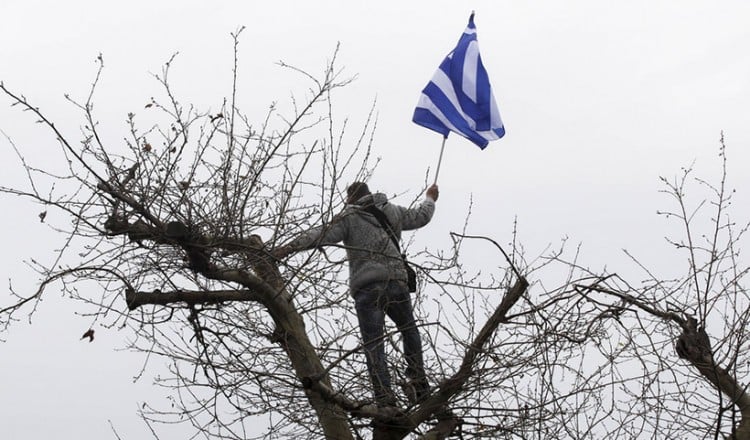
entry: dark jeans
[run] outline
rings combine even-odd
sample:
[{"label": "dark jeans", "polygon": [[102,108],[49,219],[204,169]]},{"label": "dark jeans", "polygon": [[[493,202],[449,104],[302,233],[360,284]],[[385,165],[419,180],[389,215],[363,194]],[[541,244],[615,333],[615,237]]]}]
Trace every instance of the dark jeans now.
[{"label": "dark jeans", "polygon": [[380,402],[395,403],[385,356],[384,344],[385,314],[397,325],[403,339],[404,351],[407,364],[406,375],[412,380],[417,396],[422,397],[429,391],[425,375],[420,335],[415,322],[410,296],[406,286],[403,282],[391,281],[374,283],[362,287],[354,293],[355,304],[366,355],[367,366],[372,383],[376,400]]}]

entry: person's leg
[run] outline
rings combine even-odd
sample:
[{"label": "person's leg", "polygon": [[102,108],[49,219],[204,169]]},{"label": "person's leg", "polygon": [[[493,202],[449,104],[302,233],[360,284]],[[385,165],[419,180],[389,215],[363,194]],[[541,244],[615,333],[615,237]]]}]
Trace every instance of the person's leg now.
[{"label": "person's leg", "polygon": [[381,305],[385,287],[383,283],[377,283],[360,288],[354,295],[355,304],[366,357],[367,366],[373,388],[376,401],[382,404],[395,404],[395,398],[391,389],[390,376],[387,367],[384,346],[384,312]]},{"label": "person's leg", "polygon": [[421,339],[414,317],[412,304],[408,290],[402,283],[390,281],[387,292],[387,301],[385,305],[385,312],[396,325],[402,336],[405,356],[407,364],[406,375],[411,379],[418,401],[429,394],[429,388],[424,367]]}]

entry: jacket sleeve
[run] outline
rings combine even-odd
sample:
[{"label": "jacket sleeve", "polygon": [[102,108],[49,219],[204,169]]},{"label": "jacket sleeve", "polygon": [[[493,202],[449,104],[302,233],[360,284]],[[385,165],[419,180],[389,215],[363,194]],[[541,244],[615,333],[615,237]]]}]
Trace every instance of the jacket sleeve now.
[{"label": "jacket sleeve", "polygon": [[398,207],[401,219],[401,230],[411,230],[419,228],[430,222],[435,210],[435,203],[431,198],[426,198],[420,205],[413,208]]},{"label": "jacket sleeve", "polygon": [[331,223],[310,229],[299,236],[286,245],[295,251],[311,249],[320,246],[334,244],[343,241],[346,237],[348,229],[346,223],[346,219],[342,217],[337,217]]}]

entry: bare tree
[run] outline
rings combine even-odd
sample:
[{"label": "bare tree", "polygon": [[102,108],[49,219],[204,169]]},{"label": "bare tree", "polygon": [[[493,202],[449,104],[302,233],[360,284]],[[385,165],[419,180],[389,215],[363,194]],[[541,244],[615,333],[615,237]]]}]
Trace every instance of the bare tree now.
[{"label": "bare tree", "polygon": [[[164,99],[147,101],[144,111],[155,122],[143,130],[139,114],[128,114],[128,135],[122,146],[105,145],[92,100],[104,65],[102,57],[88,98],[82,102],[67,98],[83,114],[82,141],[74,142],[37,107],[2,84],[0,88],[19,108],[33,115],[58,141],[68,169],[62,174],[34,167],[20,148],[15,149],[28,177],[27,190],[18,186],[1,188],[4,193],[29,197],[49,209],[57,208],[73,219],[70,228],[54,225],[68,237],[53,266],[37,268],[45,279],[34,295],[15,294],[18,299],[0,310],[1,323],[5,329],[26,306],[40,299],[49,283],[58,282],[69,296],[97,305],[96,314],[110,325],[130,325],[136,337],[132,347],[170,358],[173,376],[161,383],[174,390],[175,412],[149,407],[142,415],[148,422],[182,418],[208,437],[247,438],[253,435],[253,415],[269,414],[269,433],[256,436],[353,439],[372,421],[376,438],[401,438],[413,432],[440,439],[456,429],[460,418],[445,410],[446,403],[460,392],[472,376],[484,347],[526,287],[525,279],[519,277],[489,321],[472,342],[462,339],[466,347],[462,365],[422,405],[397,410],[376,407],[369,399],[358,347],[352,345],[354,328],[345,310],[346,290],[342,288],[340,256],[335,252],[290,263],[282,272],[266,250],[276,242],[288,240],[305,227],[329,220],[342,206],[341,187],[348,179],[366,179],[374,120],[372,110],[359,135],[350,141],[333,117],[332,93],[350,82],[335,67],[335,55],[319,77],[282,63],[282,67],[296,72],[310,85],[303,97],[292,97],[290,114],[282,115],[273,107],[258,126],[235,107],[238,39],[234,34],[235,57],[232,93],[218,112],[203,112],[181,103],[169,86],[171,59],[156,78],[163,86]],[[68,266],[70,251],[78,251],[79,260]],[[424,425],[440,413],[440,423]]]},{"label": "bare tree", "polygon": [[[727,187],[725,144],[721,137],[722,176],[718,185],[693,177],[692,167],[684,169],[682,175],[673,181],[663,178],[664,192],[674,201],[675,209],[659,212],[667,219],[678,223],[682,230],[677,238],[668,237],[667,241],[687,264],[683,275],[671,278],[658,275],[633,259],[645,273],[646,279],[639,283],[628,282],[616,274],[601,274],[577,281],[573,287],[576,292],[614,318],[610,339],[618,348],[607,353],[620,359],[613,370],[624,377],[631,377],[631,385],[622,389],[619,398],[624,421],[611,434],[658,438],[713,438],[750,439],[750,396],[743,381],[747,381],[750,359],[747,355],[747,331],[750,302],[744,280],[750,268],[741,261],[740,244],[750,224],[736,224],[729,215],[734,191]],[[705,198],[697,197],[698,203],[689,201],[688,194],[705,194]],[[640,372],[637,378],[627,370]]]},{"label": "bare tree", "polygon": [[[686,438],[698,428],[724,434],[745,419],[744,389],[735,377],[746,368],[742,355],[747,308],[735,246],[741,233],[723,219],[729,196],[719,187],[714,240],[674,244],[692,253],[690,279],[664,281],[655,276],[636,289],[615,275],[592,273],[565,249],[565,243],[537,258],[527,258],[513,228],[510,243],[452,231],[452,247],[411,251],[421,280],[415,302],[420,316],[432,393],[420,403],[412,403],[408,380],[399,374],[405,367],[394,328],[386,336],[392,373],[403,387],[398,408],[380,407],[373,402],[346,287],[341,248],[327,248],[295,256],[281,265],[268,252],[276,243],[285,243],[310,226],[328,223],[343,207],[342,191],[348,182],[367,179],[374,165],[370,155],[376,121],[372,108],[355,137],[335,113],[334,95],[350,82],[335,66],[336,53],[318,76],[282,63],[308,84],[305,92],[292,97],[287,113],[275,105],[257,122],[236,108],[238,40],[234,34],[235,57],[230,96],[218,110],[204,111],[183,104],[169,86],[171,59],[156,78],[163,87],[163,98],[148,100],[142,113],[128,115],[127,136],[120,146],[105,143],[92,101],[103,66],[102,57],[89,96],[81,102],[68,98],[84,118],[78,143],[26,98],[0,83],[11,103],[32,116],[58,140],[65,171],[37,168],[22,148],[14,146],[28,183],[0,188],[3,193],[27,197],[43,205],[43,222],[48,208],[65,212],[72,223],[53,225],[67,238],[52,266],[36,266],[44,280],[34,294],[13,292],[14,300],[0,309],[0,326],[5,329],[19,314],[31,313],[49,283],[59,283],[68,296],[94,307],[94,317],[107,325],[128,327],[134,336],[131,347],[169,360],[171,375],[158,382],[172,391],[170,405],[149,405],[141,413],[146,422],[188,423],[204,438],[440,439],[455,436],[466,438],[598,438],[606,434],[624,438]],[[693,216],[687,213],[682,186],[668,186],[683,210],[669,215],[682,219],[691,238]],[[722,340],[706,338],[709,316],[730,316]],[[477,252],[495,260],[491,271],[473,268],[469,257]],[[712,421],[702,420],[705,411],[714,411]],[[258,417],[263,416],[264,432],[257,431]],[[669,354],[677,341],[679,358]],[[701,393],[701,384],[716,393]]]}]

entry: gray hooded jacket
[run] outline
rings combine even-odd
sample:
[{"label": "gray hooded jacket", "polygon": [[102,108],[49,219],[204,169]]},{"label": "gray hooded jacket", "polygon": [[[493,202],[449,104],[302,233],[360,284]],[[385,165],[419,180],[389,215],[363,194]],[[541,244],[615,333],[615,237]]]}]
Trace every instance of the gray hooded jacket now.
[{"label": "gray hooded jacket", "polygon": [[410,230],[419,228],[427,224],[432,218],[435,208],[435,202],[427,197],[420,205],[413,208],[407,208],[389,203],[386,196],[381,193],[374,193],[359,199],[356,204],[349,205],[329,224],[314,228],[299,236],[288,245],[296,251],[343,242],[346,250],[349,264],[349,281],[350,291],[353,295],[361,287],[375,282],[397,280],[406,282],[407,276],[401,256],[389,236],[374,216],[362,208],[372,203],[386,215],[396,235],[400,239],[402,230]]}]

